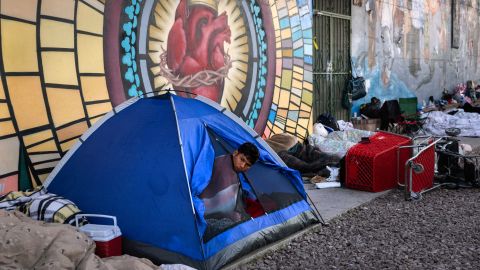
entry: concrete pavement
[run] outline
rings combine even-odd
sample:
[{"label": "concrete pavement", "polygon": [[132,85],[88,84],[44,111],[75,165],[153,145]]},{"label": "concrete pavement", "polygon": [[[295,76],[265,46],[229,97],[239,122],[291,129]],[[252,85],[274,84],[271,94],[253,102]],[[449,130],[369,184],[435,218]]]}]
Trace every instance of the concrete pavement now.
[{"label": "concrete pavement", "polygon": [[[304,186],[309,197],[324,219],[327,223],[334,218],[339,216],[348,211],[364,204],[378,197],[390,192],[390,190],[375,193],[343,188],[338,188],[316,189],[314,185],[309,183],[305,183]],[[311,227],[299,232],[279,241],[262,248],[224,267],[224,269],[237,269],[242,265],[262,256],[269,251],[279,249],[285,246],[293,239],[303,234],[311,231],[323,225],[319,224]],[[458,137],[461,142],[469,144],[473,147],[477,147],[480,146],[480,138]]]},{"label": "concrete pavement", "polygon": [[[341,215],[351,209],[355,208],[376,198],[388,192],[386,191],[374,193],[343,188],[338,188],[316,189],[313,184],[306,183],[304,186],[307,193],[312,202],[318,210],[326,222],[336,217]],[[294,234],[286,238],[266,246],[255,251],[228,265],[223,268],[228,270],[239,269],[243,265],[262,256],[269,251],[280,249],[289,243],[293,239],[324,225],[320,224],[317,224]]]},{"label": "concrete pavement", "polygon": [[374,193],[344,188],[338,188],[316,189],[313,184],[304,184],[306,192],[326,222],[348,211],[374,199],[384,194],[388,191]]}]

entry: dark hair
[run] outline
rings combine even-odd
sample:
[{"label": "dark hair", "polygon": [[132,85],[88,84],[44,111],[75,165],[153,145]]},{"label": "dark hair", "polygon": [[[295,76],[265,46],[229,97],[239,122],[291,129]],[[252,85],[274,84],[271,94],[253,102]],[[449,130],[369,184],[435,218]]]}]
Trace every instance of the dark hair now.
[{"label": "dark hair", "polygon": [[259,156],[259,152],[257,147],[253,144],[249,142],[245,142],[247,143],[243,143],[238,149],[238,152],[244,154],[248,160],[249,160],[252,165],[258,160]]}]

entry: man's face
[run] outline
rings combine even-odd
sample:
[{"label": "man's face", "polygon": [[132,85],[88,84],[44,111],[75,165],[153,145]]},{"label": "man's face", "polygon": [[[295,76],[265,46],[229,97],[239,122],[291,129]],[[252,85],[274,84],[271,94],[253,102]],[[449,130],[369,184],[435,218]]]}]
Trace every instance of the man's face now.
[{"label": "man's face", "polygon": [[234,170],[239,173],[240,172],[244,172],[248,170],[252,165],[246,156],[242,153],[240,153],[236,150],[233,154],[233,162]]}]

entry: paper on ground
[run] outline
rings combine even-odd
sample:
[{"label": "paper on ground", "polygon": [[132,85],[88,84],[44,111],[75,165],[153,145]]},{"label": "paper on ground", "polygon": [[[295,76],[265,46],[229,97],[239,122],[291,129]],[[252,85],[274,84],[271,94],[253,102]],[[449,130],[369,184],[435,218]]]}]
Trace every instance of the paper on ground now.
[{"label": "paper on ground", "polygon": [[341,183],[339,182],[320,182],[322,183],[317,183],[315,184],[316,188],[320,189],[327,188],[341,187]]}]

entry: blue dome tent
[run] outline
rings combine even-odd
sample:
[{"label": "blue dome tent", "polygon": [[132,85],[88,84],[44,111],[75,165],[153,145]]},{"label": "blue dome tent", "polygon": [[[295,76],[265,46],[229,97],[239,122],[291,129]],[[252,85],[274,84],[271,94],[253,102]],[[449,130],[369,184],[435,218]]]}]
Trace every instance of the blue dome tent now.
[{"label": "blue dome tent", "polygon": [[[170,94],[146,98],[134,98],[118,106],[92,126],[67,153],[46,180],[45,185],[48,191],[65,197],[75,202],[83,212],[116,216],[123,235],[124,251],[129,254],[150,259],[156,263],[180,263],[201,269],[216,269],[260,247],[289,235],[319,221],[318,217],[308,204],[300,175],[297,171],[288,168],[276,154],[256,133],[233,114],[212,101],[199,96],[195,99],[184,98]],[[261,216],[243,218],[240,222],[210,230],[211,223],[204,216],[205,208],[202,200],[199,196],[209,183],[215,157],[231,152],[244,142],[254,143],[260,151],[259,161],[240,177],[241,187],[254,193],[264,212]]]}]

